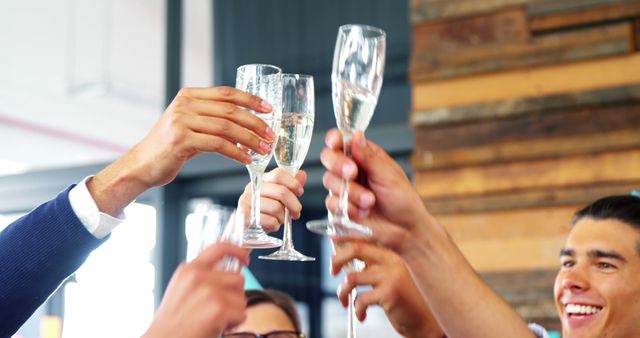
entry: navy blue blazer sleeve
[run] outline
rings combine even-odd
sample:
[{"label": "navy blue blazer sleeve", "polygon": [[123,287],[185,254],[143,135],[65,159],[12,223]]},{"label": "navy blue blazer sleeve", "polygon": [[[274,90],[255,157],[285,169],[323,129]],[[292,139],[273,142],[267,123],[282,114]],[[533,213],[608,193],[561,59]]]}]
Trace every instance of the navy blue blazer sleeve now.
[{"label": "navy blue blazer sleeve", "polygon": [[107,239],[99,240],[87,231],[72,209],[68,195],[72,185],[52,200],[41,205],[0,232],[0,337],[10,337],[56,289],[68,277],[83,263],[91,252]]}]

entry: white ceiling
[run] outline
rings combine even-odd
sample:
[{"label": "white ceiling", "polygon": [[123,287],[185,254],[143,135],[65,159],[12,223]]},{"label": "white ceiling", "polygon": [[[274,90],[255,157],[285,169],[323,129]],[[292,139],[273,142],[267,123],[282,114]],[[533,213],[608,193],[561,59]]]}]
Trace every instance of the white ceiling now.
[{"label": "white ceiling", "polygon": [[[25,0],[0,3],[0,175],[18,171],[65,167],[110,161],[137,142],[153,125],[163,110],[165,56],[165,2],[156,0],[58,0]],[[206,0],[184,0],[183,83],[189,86],[206,86],[212,84],[212,47],[211,2]]]}]

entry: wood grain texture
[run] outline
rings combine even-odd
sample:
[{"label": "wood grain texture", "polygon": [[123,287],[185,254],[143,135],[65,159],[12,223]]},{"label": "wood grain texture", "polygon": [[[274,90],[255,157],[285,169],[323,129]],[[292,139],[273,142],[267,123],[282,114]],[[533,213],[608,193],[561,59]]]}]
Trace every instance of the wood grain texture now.
[{"label": "wood grain texture", "polygon": [[[487,44],[469,45],[464,49],[439,48],[437,44],[433,47],[414,45],[410,66],[410,78],[412,82],[438,80],[456,77],[521,68],[565,63],[630,53],[634,50],[633,27],[631,22],[616,24],[561,33],[551,34],[533,38],[529,41],[498,44]],[[415,32],[413,41],[424,40],[428,37]],[[466,33],[469,40],[476,35],[471,32],[460,31],[461,35]],[[450,31],[455,31],[456,25],[452,22]],[[432,36],[431,40],[438,40]]]},{"label": "wood grain texture", "polygon": [[570,223],[574,213],[583,205],[581,204],[570,205],[530,208],[518,208],[510,210],[484,211],[460,214],[436,215],[439,222],[445,226],[455,241],[460,243],[487,240],[504,240],[512,238],[518,238],[551,237],[567,235],[570,227]]},{"label": "wood grain texture", "polygon": [[585,25],[589,25],[616,20],[632,20],[640,15],[640,2],[635,0],[595,6],[576,10],[571,12],[564,11],[559,13],[552,13],[545,15],[534,16],[530,20],[530,27],[531,31],[539,33],[540,32],[549,31],[571,27]]},{"label": "wood grain texture", "polygon": [[634,183],[640,183],[640,149],[603,153],[590,156],[569,156],[561,158],[466,167],[454,169],[422,170],[415,173],[415,183],[419,194],[425,198],[434,197],[457,196],[464,196],[502,192],[522,191],[528,189],[552,188],[593,184]]},{"label": "wood grain texture", "polygon": [[636,181],[631,183],[609,184],[590,184],[583,186],[533,189],[529,189],[525,191],[505,192],[491,194],[470,196],[460,196],[440,198],[435,197],[425,198],[424,202],[430,212],[436,215],[459,215],[467,213],[490,212],[527,208],[553,207],[560,206],[585,205],[601,197],[613,195],[624,195],[639,188],[640,184]]},{"label": "wood grain texture", "polygon": [[527,15],[525,9],[521,8],[509,8],[492,13],[446,21],[427,22],[413,27],[413,41],[412,52],[416,55],[429,55],[433,53],[441,53],[461,51],[465,53],[468,48],[487,45],[496,46],[523,43],[527,42],[530,38]]},{"label": "wood grain texture", "polygon": [[483,272],[492,272],[522,270],[533,269],[553,269],[559,267],[559,253],[565,242],[566,235],[561,235],[550,237],[518,238],[494,240],[489,239],[485,240],[463,242],[457,243],[462,252],[476,271]]},{"label": "wood grain texture", "polygon": [[[528,321],[540,324],[540,319],[545,318],[554,319],[553,328],[559,327],[553,294],[553,288],[558,269],[550,269],[548,270],[523,270],[507,272],[482,273],[481,276],[485,282],[489,285],[508,302],[509,302],[524,319]],[[548,329],[552,327],[543,326]]]},{"label": "wood grain texture", "polygon": [[499,10],[508,7],[513,6],[526,5],[529,15],[536,16],[548,14],[552,13],[577,11],[603,5],[621,3],[629,0],[411,0],[410,5],[411,16],[410,17],[412,24],[416,24],[422,22],[462,17]]},{"label": "wood grain texture", "polygon": [[439,125],[434,127],[428,126],[416,128],[414,134],[416,145],[416,150],[420,152],[425,150],[434,151],[450,150],[460,148],[475,147],[503,142],[513,142],[544,138],[548,138],[588,134],[594,134],[612,131],[630,129],[640,129],[640,103],[627,104],[629,105],[595,106],[576,107],[572,109],[566,109],[552,110],[548,112],[536,111],[518,115],[508,118],[484,119],[472,123]]},{"label": "wood grain texture", "polygon": [[472,14],[485,13],[503,9],[510,6],[526,5],[531,0],[485,0],[481,1],[471,0],[410,0],[410,17],[412,24],[417,24],[423,22],[462,17],[468,16]]},{"label": "wood grain texture", "polygon": [[611,151],[640,148],[640,131],[636,128],[631,129],[611,131],[594,134],[584,134],[509,142],[503,142],[494,144],[439,151],[435,151],[416,149],[411,159],[412,167],[416,170],[448,168],[506,162],[577,155],[587,155]]},{"label": "wood grain texture", "polygon": [[422,111],[438,108],[458,106],[509,99],[529,98],[596,89],[636,84],[640,84],[640,53],[634,53],[629,55],[561,65],[556,65],[537,68],[516,70],[434,82],[421,82],[415,83],[412,89],[412,111]]},{"label": "wood grain texture", "polygon": [[638,19],[636,19],[634,25],[634,39],[635,49],[636,51],[640,51],[640,18]]},{"label": "wood grain texture", "polygon": [[525,114],[573,110],[580,107],[606,106],[617,104],[629,104],[640,103],[640,86],[626,86],[593,90],[531,98],[517,99],[510,99],[494,102],[447,108],[413,112],[410,116],[412,125],[418,127],[427,127],[451,124],[466,123],[500,118],[513,117]]}]

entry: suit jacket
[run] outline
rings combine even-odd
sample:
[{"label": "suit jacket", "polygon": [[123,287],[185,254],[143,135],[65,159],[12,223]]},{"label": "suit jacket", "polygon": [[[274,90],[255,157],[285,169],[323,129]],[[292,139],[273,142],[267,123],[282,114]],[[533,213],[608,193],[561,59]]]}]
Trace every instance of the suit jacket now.
[{"label": "suit jacket", "polygon": [[11,337],[31,315],[58,287],[70,275],[83,263],[91,252],[107,239],[98,239],[89,233],[73,211],[68,195],[72,186],[59,194],[56,198],[41,205],[28,214],[17,220],[0,233],[0,337]]}]

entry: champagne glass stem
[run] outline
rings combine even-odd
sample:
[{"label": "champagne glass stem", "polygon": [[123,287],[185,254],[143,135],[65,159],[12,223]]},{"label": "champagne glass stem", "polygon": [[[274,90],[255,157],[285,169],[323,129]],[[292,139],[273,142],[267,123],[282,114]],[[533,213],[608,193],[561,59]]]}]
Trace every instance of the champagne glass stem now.
[{"label": "champagne glass stem", "polygon": [[249,170],[250,177],[251,181],[252,197],[251,204],[251,217],[249,227],[249,229],[256,230],[262,230],[260,223],[261,208],[260,201],[260,190],[262,177],[263,173],[261,171]]},{"label": "champagne glass stem", "polygon": [[293,245],[292,236],[292,220],[290,212],[288,208],[285,208],[284,225],[283,241],[282,250],[290,250],[294,249]]},{"label": "champagne glass stem", "polygon": [[355,288],[350,291],[348,298],[348,319],[347,338],[356,338],[355,321],[356,316],[355,315],[355,307],[354,303],[356,298],[356,294],[357,292]]},{"label": "champagne glass stem", "polygon": [[[341,183],[339,199],[339,208],[337,211],[337,215],[346,219],[349,219],[348,214],[349,197],[348,196],[348,183],[346,179],[342,177]],[[352,158],[351,147],[351,139],[350,135],[343,135],[343,152],[348,158]]]}]

